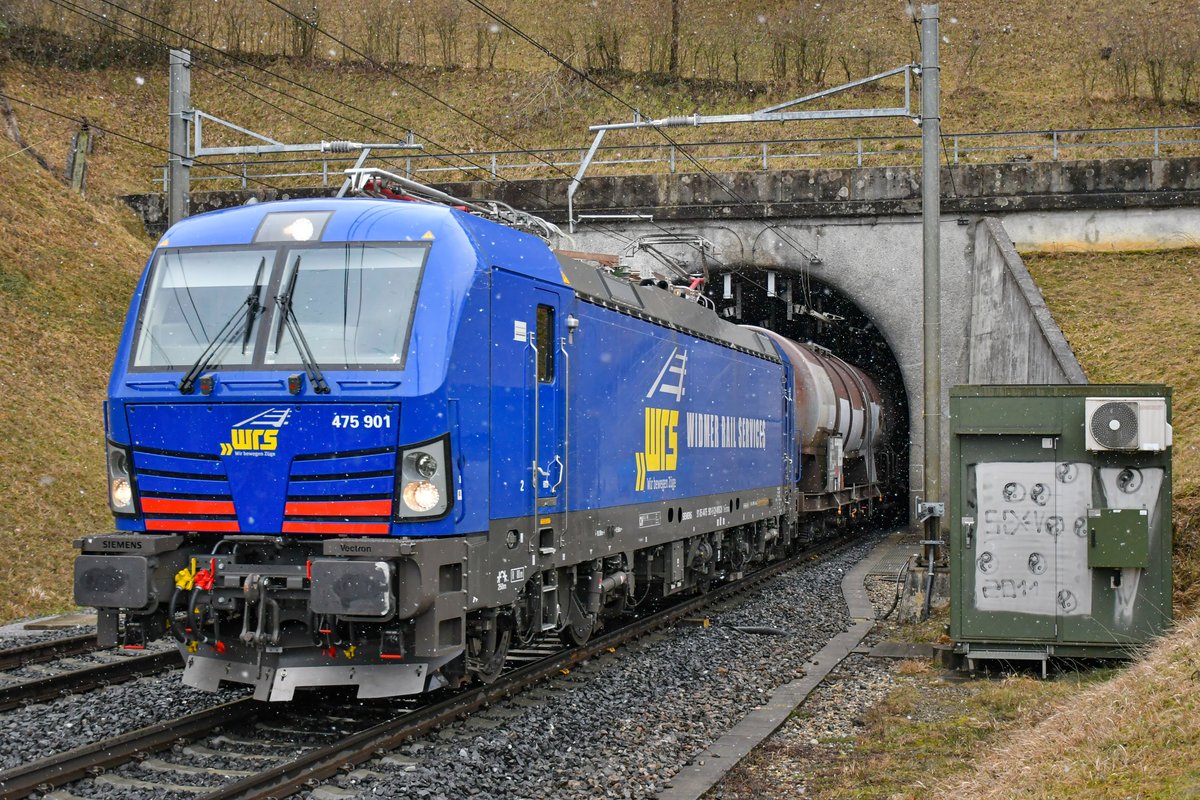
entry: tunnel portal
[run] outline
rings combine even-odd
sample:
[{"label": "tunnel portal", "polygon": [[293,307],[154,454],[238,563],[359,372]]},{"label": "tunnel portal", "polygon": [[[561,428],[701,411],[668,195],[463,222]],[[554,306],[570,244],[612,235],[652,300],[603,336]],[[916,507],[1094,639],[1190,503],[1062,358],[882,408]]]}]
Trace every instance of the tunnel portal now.
[{"label": "tunnel portal", "polygon": [[908,521],[910,432],[909,404],[900,366],[883,333],[851,298],[836,288],[805,274],[754,268],[715,271],[710,274],[703,291],[720,315],[731,322],[768,328],[796,341],[821,347],[871,375],[883,395],[889,436],[883,465],[890,477],[888,492],[896,502],[898,525]]}]

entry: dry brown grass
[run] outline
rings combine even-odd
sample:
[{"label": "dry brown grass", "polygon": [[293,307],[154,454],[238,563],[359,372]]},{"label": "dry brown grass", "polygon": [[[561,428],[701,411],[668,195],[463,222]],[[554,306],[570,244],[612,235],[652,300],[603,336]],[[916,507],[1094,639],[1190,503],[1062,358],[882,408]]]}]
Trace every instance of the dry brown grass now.
[{"label": "dry brown grass", "polygon": [[1195,367],[1200,350],[1200,307],[1195,300],[1200,283],[1200,250],[1187,249],[1156,252],[1088,254],[1026,254],[1025,259],[1056,319],[1084,367],[1089,380],[1100,383],[1129,382],[1165,383],[1173,387],[1173,472],[1175,528],[1175,601],[1181,613],[1196,609],[1200,598],[1200,427],[1200,375]]},{"label": "dry brown grass", "polygon": [[1110,681],[1089,688],[1078,695],[1052,702],[1032,727],[1014,732],[986,753],[966,780],[943,780],[934,796],[948,798],[1131,798],[1169,798],[1194,797],[1200,790],[1200,673],[1200,616],[1185,622],[1176,633],[1160,642],[1143,660]]},{"label": "dry brown grass", "polygon": [[0,562],[0,620],[51,611],[71,606],[71,540],[85,533],[111,529],[111,518],[104,498],[102,403],[118,335],[137,276],[150,245],[127,231],[136,222],[108,203],[86,203],[49,177],[25,155],[10,155],[16,148],[10,139],[0,135],[0,316],[0,392],[5,406],[0,414],[0,530],[7,554]]},{"label": "dry brown grass", "polygon": [[967,682],[945,680],[933,669],[919,671],[899,670],[898,685],[887,697],[861,715],[857,735],[850,739],[832,738],[819,746],[805,737],[773,741],[753,754],[748,762],[738,765],[714,797],[792,798],[800,796],[794,784],[799,781],[805,788],[804,796],[848,800],[880,799],[913,800],[930,797],[935,782],[944,782],[948,775],[964,775],[979,754],[1039,722],[1049,702],[1074,697],[1093,676],[1069,674],[1048,682],[1025,676]]}]

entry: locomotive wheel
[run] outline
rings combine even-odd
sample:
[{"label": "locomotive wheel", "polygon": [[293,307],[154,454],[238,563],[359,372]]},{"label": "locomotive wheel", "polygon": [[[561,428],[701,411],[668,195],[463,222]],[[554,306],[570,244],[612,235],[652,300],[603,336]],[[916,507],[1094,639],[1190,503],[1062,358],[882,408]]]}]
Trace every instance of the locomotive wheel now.
[{"label": "locomotive wheel", "polygon": [[581,603],[579,597],[575,592],[571,592],[566,613],[567,624],[559,633],[561,641],[568,646],[579,646],[585,644],[596,630],[598,622],[597,617],[588,615]]},{"label": "locomotive wheel", "polygon": [[568,646],[580,646],[589,641],[596,628],[596,619],[584,618],[575,618],[563,628],[559,635],[562,642]]},{"label": "locomotive wheel", "polygon": [[512,631],[506,628],[499,636],[495,649],[486,662],[473,662],[471,673],[478,681],[484,684],[493,683],[501,674],[505,665],[507,655],[512,639]]}]

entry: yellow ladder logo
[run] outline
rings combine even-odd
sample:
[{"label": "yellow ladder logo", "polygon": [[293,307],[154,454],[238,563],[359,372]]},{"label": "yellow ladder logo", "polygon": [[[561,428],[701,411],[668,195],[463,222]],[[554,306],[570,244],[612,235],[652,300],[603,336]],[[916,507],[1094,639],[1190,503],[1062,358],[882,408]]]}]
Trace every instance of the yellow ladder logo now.
[{"label": "yellow ladder logo", "polygon": [[677,467],[678,453],[678,427],[679,411],[649,407],[644,409],[645,419],[645,450],[635,454],[636,468],[636,491],[645,491],[647,473],[652,472],[675,471]]}]

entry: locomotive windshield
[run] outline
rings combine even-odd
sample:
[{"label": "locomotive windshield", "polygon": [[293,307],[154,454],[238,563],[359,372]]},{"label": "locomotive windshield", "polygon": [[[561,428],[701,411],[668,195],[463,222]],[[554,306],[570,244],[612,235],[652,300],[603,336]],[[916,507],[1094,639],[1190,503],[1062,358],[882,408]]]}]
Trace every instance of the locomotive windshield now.
[{"label": "locomotive windshield", "polygon": [[[223,328],[230,317],[245,301],[256,281],[262,259],[272,254],[263,250],[193,250],[162,251],[157,259],[142,316],[140,333],[133,366],[173,368],[185,368],[194,362]],[[227,346],[220,355],[220,363],[227,365],[249,364],[253,355],[253,340],[242,346]]]},{"label": "locomotive windshield", "polygon": [[290,296],[298,329],[321,367],[348,368],[375,367],[402,368],[419,284],[429,248],[425,243],[341,243],[290,248],[192,248],[161,251],[155,262],[147,288],[132,367],[146,369],[185,369],[194,364],[253,295],[266,311],[260,315],[248,315],[217,344],[205,367],[255,366],[290,367],[302,362],[297,344],[277,307],[278,298]]}]

